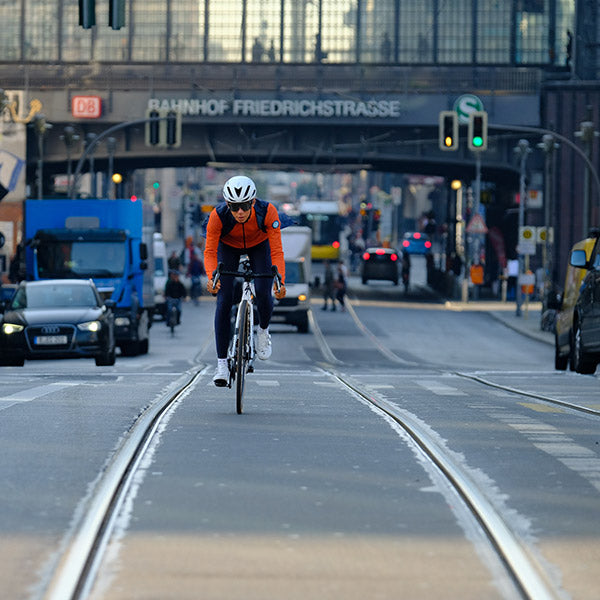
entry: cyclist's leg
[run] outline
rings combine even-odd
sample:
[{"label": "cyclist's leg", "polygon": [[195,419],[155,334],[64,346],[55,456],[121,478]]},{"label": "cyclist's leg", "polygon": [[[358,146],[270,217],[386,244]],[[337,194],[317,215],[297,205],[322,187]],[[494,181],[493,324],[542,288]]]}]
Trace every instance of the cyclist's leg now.
[{"label": "cyclist's leg", "polygon": [[[231,311],[233,300],[234,278],[230,276],[223,275],[220,280],[221,282],[221,288],[217,295],[217,302],[214,325],[215,331],[217,359],[226,359],[231,332]],[[236,271],[239,265],[240,250],[219,242],[218,253],[218,261],[224,264],[224,270]]]},{"label": "cyclist's leg", "polygon": [[[258,278],[254,280],[256,296],[256,303],[259,319],[259,326],[263,329],[267,329],[269,325],[273,309],[273,298],[271,291],[273,280],[266,278]],[[247,253],[251,264],[252,270],[257,273],[270,273],[272,265],[270,247],[268,240],[267,240],[249,249]]]}]

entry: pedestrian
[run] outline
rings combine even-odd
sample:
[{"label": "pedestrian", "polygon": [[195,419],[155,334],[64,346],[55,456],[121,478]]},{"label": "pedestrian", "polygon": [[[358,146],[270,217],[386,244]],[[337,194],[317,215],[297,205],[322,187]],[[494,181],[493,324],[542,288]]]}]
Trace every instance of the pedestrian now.
[{"label": "pedestrian", "polygon": [[324,272],[323,295],[324,302],[322,310],[327,310],[329,300],[331,300],[331,309],[332,311],[336,310],[335,305],[335,276],[329,260],[324,260]]},{"label": "pedestrian", "polygon": [[169,256],[168,261],[168,267],[170,270],[174,270],[179,271],[180,269],[181,264],[181,260],[176,251],[173,251],[171,255]]},{"label": "pedestrian", "polygon": [[405,294],[407,294],[409,289],[410,272],[411,266],[410,256],[407,252],[403,252],[402,257],[402,264],[401,273]]},{"label": "pedestrian", "polygon": [[[341,310],[345,312],[345,297],[347,290],[347,279],[348,273],[347,268],[343,262],[344,261],[339,261],[337,270],[337,274],[335,283],[336,293],[336,299],[340,304]],[[335,311],[335,304],[333,309]]]},{"label": "pedestrian", "polygon": [[195,253],[193,253],[187,271],[187,276],[191,279],[190,294],[192,300],[195,305],[198,305],[202,287],[201,278],[205,273],[203,262]]}]

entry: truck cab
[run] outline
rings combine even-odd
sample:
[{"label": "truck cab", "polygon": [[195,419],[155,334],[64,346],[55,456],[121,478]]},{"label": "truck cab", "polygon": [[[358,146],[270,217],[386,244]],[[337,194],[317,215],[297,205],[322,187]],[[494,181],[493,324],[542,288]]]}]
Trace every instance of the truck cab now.
[{"label": "truck cab", "polygon": [[147,354],[149,346],[149,331],[154,306],[153,283],[152,243],[148,231],[143,225],[143,210],[141,201],[87,199],[83,200],[27,200],[25,205],[26,277],[31,280],[76,278],[93,280],[104,299],[111,299],[114,303],[116,342],[123,355]]}]

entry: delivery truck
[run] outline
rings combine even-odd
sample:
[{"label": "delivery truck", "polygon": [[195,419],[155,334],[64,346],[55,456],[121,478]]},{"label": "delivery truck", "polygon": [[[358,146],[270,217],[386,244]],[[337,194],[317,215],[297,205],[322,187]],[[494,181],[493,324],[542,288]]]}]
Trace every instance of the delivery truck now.
[{"label": "delivery truck", "polygon": [[151,254],[153,227],[144,227],[144,212],[142,200],[138,199],[74,199],[25,200],[24,209],[24,226],[26,278],[30,280],[76,278],[92,278],[104,299],[110,299],[114,302],[116,344],[123,355],[130,356],[147,353],[149,348],[149,333],[154,307],[153,262]]},{"label": "delivery truck", "polygon": [[294,325],[300,333],[307,333],[309,329],[309,322],[308,313],[310,305],[311,257],[312,231],[309,227],[301,226],[291,226],[282,228],[281,233],[286,269],[286,278],[285,282],[287,294],[282,300],[275,300],[272,319],[272,323],[284,323]]}]

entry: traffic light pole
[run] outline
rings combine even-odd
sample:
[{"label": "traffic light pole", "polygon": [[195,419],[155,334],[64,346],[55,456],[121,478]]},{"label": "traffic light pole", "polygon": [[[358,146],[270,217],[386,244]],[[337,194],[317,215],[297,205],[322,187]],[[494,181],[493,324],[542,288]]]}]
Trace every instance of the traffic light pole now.
[{"label": "traffic light pole", "polygon": [[[145,124],[157,119],[153,117],[154,118],[144,118],[120,123],[111,127],[99,134],[87,145],[78,162],[69,187],[68,194],[69,198],[74,199],[77,190],[80,177],[83,166],[88,156],[92,155],[99,143],[104,139],[113,133],[132,126]],[[158,119],[165,119],[168,117],[158,117]]]}]

